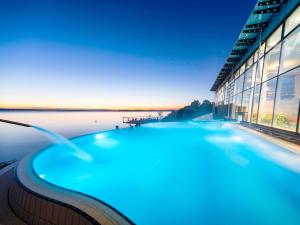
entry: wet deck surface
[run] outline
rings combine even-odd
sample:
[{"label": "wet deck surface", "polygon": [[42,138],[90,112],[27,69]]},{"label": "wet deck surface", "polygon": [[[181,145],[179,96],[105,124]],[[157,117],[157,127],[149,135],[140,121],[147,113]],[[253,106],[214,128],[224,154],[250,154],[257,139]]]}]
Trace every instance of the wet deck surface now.
[{"label": "wet deck surface", "polygon": [[14,179],[14,167],[16,166],[16,162],[0,170],[0,224],[3,225],[27,225],[19,219],[12,211],[9,206],[8,201],[8,190]]}]

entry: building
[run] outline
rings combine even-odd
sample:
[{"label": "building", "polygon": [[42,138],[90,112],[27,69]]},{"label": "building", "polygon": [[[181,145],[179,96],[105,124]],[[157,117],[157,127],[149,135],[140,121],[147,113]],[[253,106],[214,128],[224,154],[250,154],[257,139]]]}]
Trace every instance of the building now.
[{"label": "building", "polygon": [[291,132],[296,134],[300,132],[299,116],[300,108],[299,99],[300,101],[300,0],[259,0],[256,4],[237,40],[230,54],[215,81],[211,89],[215,94],[215,105],[214,112],[217,117],[233,119],[269,129],[285,131]]}]

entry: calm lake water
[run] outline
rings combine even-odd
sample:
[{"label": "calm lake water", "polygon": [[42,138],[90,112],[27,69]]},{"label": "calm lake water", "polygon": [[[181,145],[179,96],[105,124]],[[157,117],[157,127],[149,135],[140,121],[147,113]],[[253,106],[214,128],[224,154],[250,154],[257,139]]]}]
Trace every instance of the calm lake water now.
[{"label": "calm lake water", "polygon": [[[158,112],[77,112],[13,112],[0,112],[0,118],[40,126],[58,133],[68,138],[99,131],[114,129],[117,124],[120,128],[128,126],[128,125],[122,123],[122,117],[129,116],[158,116]],[[45,147],[51,143],[42,133],[32,128],[23,127],[2,123],[0,123],[0,162],[12,160],[16,159],[17,160],[24,156],[27,153]],[[168,112],[164,112],[163,116],[169,113]]]}]

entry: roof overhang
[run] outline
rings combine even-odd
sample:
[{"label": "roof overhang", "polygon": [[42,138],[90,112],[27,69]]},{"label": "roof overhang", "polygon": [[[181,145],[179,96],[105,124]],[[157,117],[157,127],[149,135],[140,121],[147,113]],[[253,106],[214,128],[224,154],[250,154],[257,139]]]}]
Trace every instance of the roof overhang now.
[{"label": "roof overhang", "polygon": [[260,40],[260,33],[263,33],[268,26],[270,20],[274,13],[280,12],[282,5],[287,3],[287,0],[259,0],[256,4],[239,35],[237,40],[224,64],[219,73],[213,85],[210,90],[215,92],[223,82],[234,72],[238,65],[240,65],[242,60],[244,60],[244,57],[250,48],[251,49],[254,45],[259,45]]}]

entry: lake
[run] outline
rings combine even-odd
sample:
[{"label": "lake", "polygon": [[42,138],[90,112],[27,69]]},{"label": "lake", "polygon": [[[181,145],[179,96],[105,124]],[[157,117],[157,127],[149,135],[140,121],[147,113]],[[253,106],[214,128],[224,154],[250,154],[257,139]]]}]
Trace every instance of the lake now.
[{"label": "lake", "polygon": [[[108,112],[89,112],[77,111],[69,112],[29,111],[2,111],[0,114],[0,118],[34,125],[42,127],[58,133],[68,138],[99,131],[115,129],[116,124],[121,128],[129,126],[122,123],[122,117],[141,116],[158,116],[157,112],[150,111]],[[0,162],[20,159],[27,153],[45,147],[51,143],[42,133],[32,128],[23,127],[2,123],[0,123]],[[163,112],[163,116],[167,115],[170,112]]]}]

